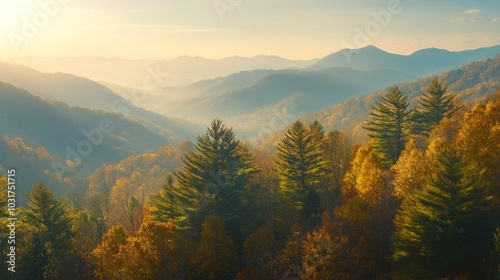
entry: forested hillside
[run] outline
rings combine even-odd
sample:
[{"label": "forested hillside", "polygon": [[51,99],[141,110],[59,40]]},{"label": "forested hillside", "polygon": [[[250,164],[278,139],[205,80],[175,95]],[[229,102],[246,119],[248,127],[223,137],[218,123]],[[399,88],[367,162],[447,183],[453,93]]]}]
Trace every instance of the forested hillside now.
[{"label": "forested hillside", "polygon": [[[451,71],[438,75],[439,79],[448,86],[447,90],[457,96],[456,99],[465,102],[465,105],[469,106],[482,101],[491,96],[500,85],[500,55],[494,58],[479,62],[474,62]],[[318,119],[327,129],[349,130],[356,134],[360,135],[364,134],[361,128],[361,123],[368,119],[368,113],[378,98],[382,96],[389,88],[385,88],[365,96],[352,98],[342,103],[334,105],[327,110],[305,116],[305,119],[310,120]],[[433,77],[429,76],[412,82],[398,83],[399,87],[407,93],[410,100],[415,101],[420,94],[421,89],[431,81]]]},{"label": "forested hillside", "polygon": [[103,163],[117,162],[129,156],[154,150],[173,141],[138,122],[118,114],[92,110],[69,106],[61,102],[51,102],[45,101],[25,91],[8,84],[0,84],[0,120],[1,128],[0,147],[2,164],[9,164],[4,169],[14,166],[22,166],[23,176],[19,185],[19,191],[27,191],[30,186],[37,182],[42,181],[53,186],[58,194],[68,193],[76,186],[80,191],[86,189],[85,177],[90,174]]},{"label": "forested hillside", "polygon": [[370,139],[362,142],[343,132],[326,129],[317,121],[305,123],[297,119],[275,144],[275,150],[245,144],[221,119],[215,119],[193,145],[187,141],[178,147],[166,146],[154,152],[128,158],[117,165],[103,165],[90,178],[90,190],[85,194],[74,194],[68,199],[55,197],[50,186],[35,184],[28,193],[28,204],[19,227],[24,246],[18,251],[20,279],[46,278],[81,279],[275,279],[291,277],[302,279],[494,279],[499,276],[500,240],[500,91],[482,98],[484,104],[468,106],[437,77],[424,85],[418,98],[411,98],[403,87],[394,86],[384,92],[375,101],[368,120],[361,124]]},{"label": "forested hillside", "polygon": [[[135,106],[130,101],[147,98],[147,93],[142,84],[138,84],[133,88],[129,89],[125,96],[120,96],[101,84],[83,77],[76,76],[64,73],[44,73],[25,67],[0,62],[0,82],[12,84],[17,87],[28,91],[32,94],[46,100],[63,102],[70,106],[74,106],[89,109],[121,114],[130,119],[140,122],[152,130],[171,138],[171,140],[188,138],[194,136],[193,132],[199,128],[189,124],[188,122],[176,120]],[[153,84],[157,84],[156,80],[148,81]],[[161,80],[161,76],[156,78]]]}]

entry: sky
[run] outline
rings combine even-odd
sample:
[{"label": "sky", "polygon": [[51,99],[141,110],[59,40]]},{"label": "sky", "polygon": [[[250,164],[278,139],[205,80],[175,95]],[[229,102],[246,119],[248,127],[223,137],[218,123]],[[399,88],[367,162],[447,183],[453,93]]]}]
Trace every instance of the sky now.
[{"label": "sky", "polygon": [[434,47],[452,50],[472,49],[500,44],[500,1],[496,0],[413,0],[71,0],[0,0],[0,61],[26,56],[49,57],[116,57],[128,59],[164,59],[187,55],[217,59],[229,56],[277,55],[289,59],[307,59],[320,58],[343,48],[359,48],[371,44],[392,53],[409,54],[423,48]]}]

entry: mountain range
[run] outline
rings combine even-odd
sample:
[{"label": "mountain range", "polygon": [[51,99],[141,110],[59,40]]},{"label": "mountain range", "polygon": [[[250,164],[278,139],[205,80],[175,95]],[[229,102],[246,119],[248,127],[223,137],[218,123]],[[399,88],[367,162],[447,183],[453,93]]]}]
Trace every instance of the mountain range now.
[{"label": "mountain range", "polygon": [[132,120],[120,114],[74,107],[61,102],[44,100],[10,84],[0,83],[0,170],[13,167],[18,168],[22,178],[19,186],[20,190],[26,191],[28,187],[39,181],[43,181],[54,186],[55,190],[62,192],[60,188],[79,178],[84,178],[104,163],[118,162],[130,156],[155,150],[160,147],[173,142],[168,137],[152,130],[139,121]]},{"label": "mountain range", "polygon": [[[500,53],[493,58],[478,62],[472,62],[457,69],[452,70],[436,75],[447,87],[447,92],[456,96],[455,100],[465,106],[470,107],[478,103],[482,103],[493,95],[500,89]],[[350,98],[344,102],[330,106],[329,108],[302,116],[303,119],[307,121],[318,120],[329,130],[351,131],[359,139],[365,139],[361,136],[366,136],[366,132],[362,128],[362,123],[370,118],[368,113],[375,104],[379,98],[390,90],[386,87],[365,95]],[[409,82],[398,83],[397,85],[409,96],[409,100],[411,104],[415,105],[421,93],[424,89],[431,81],[434,76],[428,76],[417,80]]]},{"label": "mountain range", "polygon": [[138,107],[132,104],[103,85],[86,78],[64,73],[43,73],[33,69],[26,67],[4,63],[0,63],[0,82],[9,83],[26,90],[35,95],[48,100],[60,101],[72,106],[76,106],[89,109],[111,112],[125,113],[128,118],[135,119],[141,122],[153,130],[173,140],[177,138],[189,138],[193,136],[198,128],[190,125],[182,121],[169,118],[163,115],[157,114]]},{"label": "mountain range", "polygon": [[[349,65],[345,65],[343,52],[339,52],[316,62],[304,62],[303,68],[291,67],[282,70],[262,69],[239,71],[226,76],[203,80],[183,86],[160,86],[149,89],[141,101],[129,97],[135,89],[126,85],[104,82],[99,83],[88,78],[64,73],[45,73],[23,66],[0,62],[0,172],[12,166],[22,167],[26,175],[22,187],[27,188],[40,179],[52,185],[59,193],[67,193],[66,187],[85,188],[87,176],[104,164],[113,164],[130,157],[154,151],[169,144],[175,144],[184,139],[194,140],[196,134],[200,134],[212,118],[223,118],[226,124],[234,128],[240,138],[261,136],[263,130],[278,130],[299,118],[307,120],[319,119],[327,129],[347,130],[359,135],[364,133],[360,124],[367,119],[370,108],[389,86],[397,84],[410,95],[410,99],[414,102],[422,89],[432,78],[432,73],[452,66],[452,70],[439,74],[440,79],[449,85],[448,90],[458,96],[457,100],[467,105],[481,102],[500,87],[500,55],[500,46],[460,52],[451,52],[434,49],[423,50],[408,56],[390,54],[369,45],[352,54]],[[61,179],[54,168],[54,164],[71,169]],[[453,66],[476,59],[481,62],[473,62],[461,67]],[[99,133],[108,126],[115,128],[108,133]],[[198,75],[211,70],[200,66]],[[148,65],[151,61],[143,60],[134,63]],[[281,59],[270,58],[269,66]],[[282,60],[282,67],[293,66]],[[265,63],[261,61],[251,67],[256,67]],[[81,158],[75,162],[75,154]],[[86,155],[85,149],[93,151]]]},{"label": "mountain range", "polygon": [[[263,126],[267,126],[270,119],[276,118],[276,112],[286,111],[290,116],[298,117],[304,114],[326,109],[329,105],[341,103],[349,98],[359,96],[396,83],[413,80],[457,68],[467,63],[491,58],[500,53],[500,45],[481,49],[453,52],[433,48],[421,50],[407,56],[388,53],[373,46],[369,46],[356,50],[342,50],[326,57],[302,69],[266,70],[243,71],[224,77],[201,81],[182,87],[165,87],[153,91],[149,99],[138,105],[167,116],[173,116],[199,123],[206,123],[209,118],[222,117],[246,136],[254,134]],[[346,53],[349,53],[349,61],[346,60]]]},{"label": "mountain range", "polygon": [[390,69],[404,72],[410,74],[421,76],[438,74],[442,72],[457,68],[470,62],[482,60],[493,57],[500,52],[500,45],[471,50],[457,51],[455,52],[442,49],[430,48],[419,50],[409,55],[404,55],[389,53],[371,45],[360,49],[344,49],[329,55],[325,57],[313,64],[306,67],[306,69],[313,70],[317,70],[340,66],[363,70],[384,69]]},{"label": "mountain range", "polygon": [[275,56],[268,56],[262,55],[253,57],[244,57],[236,56],[219,59],[210,59],[199,57],[182,56],[170,59],[156,60],[130,60],[115,58],[98,58],[94,57],[82,58],[53,58],[21,57],[8,61],[11,63],[26,66],[44,72],[62,72],[85,77],[97,81],[110,83],[133,88],[142,84],[144,78],[152,71],[159,71],[169,74],[162,77],[160,87],[171,86],[182,86],[205,79],[212,79],[217,77],[226,76],[236,72],[259,69],[275,69],[298,68],[304,67],[317,61],[317,59],[307,60],[290,60]]}]

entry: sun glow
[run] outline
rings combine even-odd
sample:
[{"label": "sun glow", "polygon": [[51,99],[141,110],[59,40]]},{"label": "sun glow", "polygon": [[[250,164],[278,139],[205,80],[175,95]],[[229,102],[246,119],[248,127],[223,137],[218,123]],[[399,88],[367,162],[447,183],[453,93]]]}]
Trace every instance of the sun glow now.
[{"label": "sun glow", "polygon": [[21,25],[23,17],[28,16],[29,12],[37,7],[37,1],[31,0],[0,0],[0,30],[4,31],[4,32]]}]

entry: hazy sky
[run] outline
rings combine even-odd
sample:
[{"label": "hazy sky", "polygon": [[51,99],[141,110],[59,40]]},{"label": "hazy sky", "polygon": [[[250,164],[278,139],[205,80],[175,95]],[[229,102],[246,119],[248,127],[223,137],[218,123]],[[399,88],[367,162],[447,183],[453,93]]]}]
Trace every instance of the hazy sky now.
[{"label": "hazy sky", "polygon": [[[143,58],[169,58],[184,55],[218,58],[235,55],[250,56],[262,54],[277,55],[292,59],[309,59],[324,56],[345,47],[355,48],[370,44],[395,53],[408,54],[421,48],[434,47],[456,50],[469,49],[500,44],[500,0],[472,1],[466,0],[286,0],[5,0],[0,0],[0,60],[23,56],[63,57],[86,56],[119,57],[132,59]],[[375,14],[381,15],[377,21]]]}]

